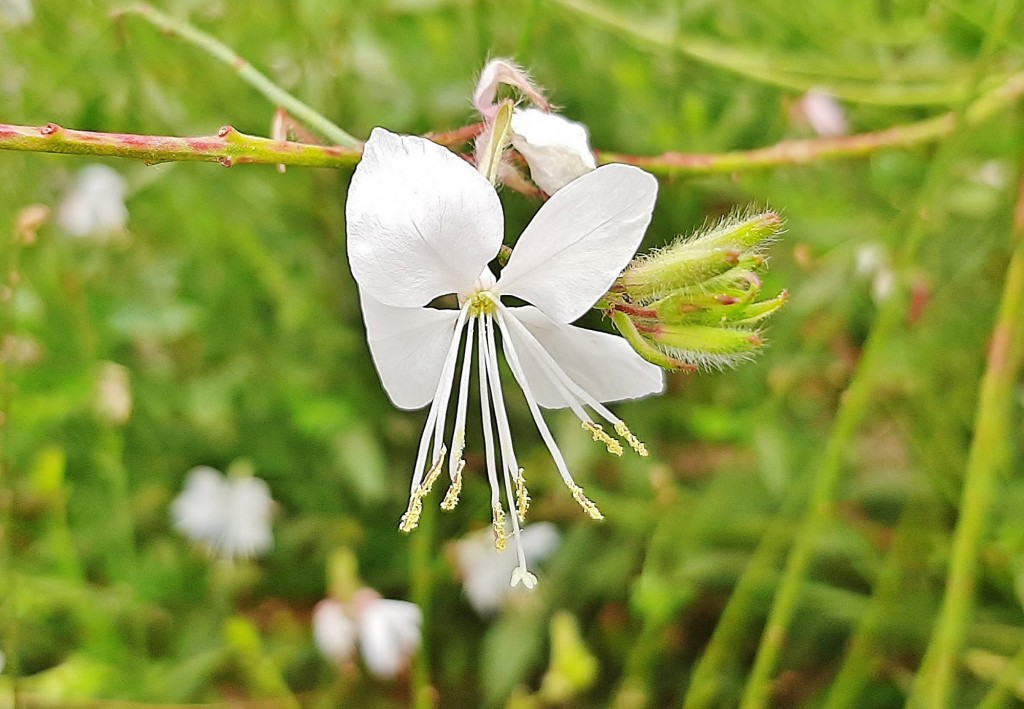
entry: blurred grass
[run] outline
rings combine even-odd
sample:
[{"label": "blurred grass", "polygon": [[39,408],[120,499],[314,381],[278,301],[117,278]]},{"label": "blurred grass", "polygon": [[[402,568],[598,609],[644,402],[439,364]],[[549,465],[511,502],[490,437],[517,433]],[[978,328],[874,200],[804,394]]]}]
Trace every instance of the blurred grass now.
[{"label": "blurred grass", "polygon": [[[278,678],[307,705],[402,706],[406,689],[362,679],[342,688],[310,643],[309,610],[324,594],[327,555],[341,543],[356,548],[364,581],[389,596],[408,597],[410,540],[396,532],[422,415],[392,410],[372,369],[345,256],[343,208],[347,174],[316,170],[110,163],[131,182],[129,237],[106,245],[72,240],[48,223],[28,247],[13,235],[14,216],[28,203],[55,205],[85,159],[4,153],[0,220],[2,271],[20,279],[2,308],[3,513],[0,642],[8,661],[0,686],[32,705],[84,700],[207,702],[273,696]],[[557,608],[574,613],[602,671],[574,706],[681,706],[691,674],[756,546],[769,528],[788,549],[803,492],[880,308],[854,267],[859,249],[871,245],[889,256],[910,296],[868,373],[867,417],[842,452],[838,496],[817,536],[772,687],[774,706],[901,707],[938,614],[988,340],[1010,251],[1011,214],[1024,151],[1020,106],[936,148],[878,153],[870,158],[664,185],[646,246],[655,246],[741,203],[769,204],[786,215],[790,231],[773,249],[767,291],[789,288],[793,297],[768,330],[770,345],[758,362],[732,372],[672,378],[668,396],[616,407],[654,453],[648,460],[608,460],[570,420],[552,415],[556,432],[608,519],[598,526],[580,518],[536,439],[516,436],[535,499],[534,518],[558,521],[566,540],[541,573],[538,601],[485,623],[472,614],[441,549],[435,551],[434,617],[425,634],[443,707],[502,705],[518,685],[536,690],[548,665],[548,619]],[[937,114],[1024,64],[1024,5],[1012,2],[1008,34],[982,68],[978,56],[998,3],[985,1],[645,2],[586,4],[618,16],[614,27],[578,11],[581,3],[401,0],[375,4],[301,0],[289,3],[165,2],[160,6],[214,34],[282,85],[359,137],[378,124],[403,133],[449,129],[471,120],[468,96],[486,57],[512,55],[529,67],[566,114],[589,125],[595,146],[638,154],[751,148],[807,134],[790,112],[802,89],[825,85],[842,97],[855,131],[873,130]],[[265,135],[274,109],[225,68],[137,20],[110,21],[107,2],[36,2],[34,23],[0,31],[0,121],[114,131],[198,136],[224,124]],[[170,529],[167,507],[190,467],[205,463],[224,469],[238,458],[250,461],[280,504],[270,556],[227,573],[212,566]],[[1012,658],[1024,643],[1024,487],[1021,483],[1024,391],[1018,378],[1011,421],[1011,458],[983,544],[967,647]],[[779,557],[759,569],[740,635],[717,679],[719,707],[739,701],[782,566]],[[94,388],[107,360],[130,371],[135,412],[123,428],[102,422],[93,409]],[[449,539],[487,523],[482,484],[473,480],[455,514],[438,516],[438,538]],[[994,680],[971,664],[959,667],[952,706],[975,705]],[[516,194],[504,194],[510,236],[519,233],[537,207]],[[532,429],[524,403],[510,398],[515,429]],[[922,243],[911,263],[896,257],[913,231]]]}]

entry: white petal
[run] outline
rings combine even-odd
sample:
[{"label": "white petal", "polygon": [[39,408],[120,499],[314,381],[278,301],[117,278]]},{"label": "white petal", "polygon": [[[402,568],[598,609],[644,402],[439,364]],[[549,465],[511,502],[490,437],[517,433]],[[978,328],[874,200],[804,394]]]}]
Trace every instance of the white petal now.
[{"label": "white petal", "polygon": [[180,531],[194,541],[212,544],[221,536],[224,524],[224,510],[229,493],[228,483],[220,472],[208,466],[199,466],[189,471],[184,489],[173,501],[171,511],[175,526]]},{"label": "white petal", "polygon": [[606,402],[637,398],[664,391],[664,371],[640,357],[621,336],[554,322],[538,309],[528,306],[506,308],[511,335],[531,389],[539,404],[546,408],[564,408],[568,405],[536,353],[535,348],[527,342],[526,334],[519,330],[517,323],[530,333],[570,379],[599,402]]},{"label": "white petal", "polygon": [[511,141],[513,145],[527,161],[533,182],[549,194],[553,194],[570,182],[596,168],[595,158],[590,148],[588,133],[584,125],[567,119],[559,115],[534,109],[520,109],[513,113],[511,125],[512,130]]},{"label": "white petal", "polygon": [[348,617],[340,603],[332,599],[327,599],[318,603],[314,609],[312,619],[312,625],[315,644],[320,652],[329,659],[337,663],[344,662],[350,658],[355,648],[356,638],[356,628],[354,622]]},{"label": "white petal", "polygon": [[642,239],[649,222],[657,193],[657,181],[652,175],[632,166],[614,164],[603,166],[575,180],[556,193],[542,207],[519,239],[496,287],[502,293],[520,297],[536,306],[557,322],[569,323],[579,318],[605,293],[634,254]]},{"label": "white petal", "polygon": [[435,393],[447,353],[452,339],[459,311],[428,308],[397,308],[384,305],[362,291],[360,296],[368,342],[376,369],[391,401],[399,408],[409,410],[420,408],[430,403]]},{"label": "white petal", "polygon": [[105,165],[88,165],[80,171],[73,186],[58,207],[57,219],[62,228],[73,236],[80,237],[109,235],[123,230],[127,221],[128,213],[124,200],[127,193],[127,183],[119,173]]},{"label": "white petal", "polygon": [[237,478],[230,481],[227,503],[221,513],[224,517],[224,525],[222,533],[216,544],[218,550],[229,556],[248,556],[261,554],[271,547],[272,539],[271,523],[273,504],[269,489],[265,481],[254,477]]},{"label": "white petal", "polygon": [[346,207],[349,259],[354,277],[362,289],[384,304],[397,307],[423,306],[439,295],[466,292],[500,247],[503,233],[503,213],[495,189],[470,165],[445,148],[419,137],[399,136],[377,127],[371,134],[352,179]]},{"label": "white petal", "polygon": [[386,679],[393,678],[407,663],[421,642],[422,613],[417,605],[404,601],[381,599],[374,602],[365,609],[360,617],[359,636],[362,655],[368,669],[378,677]]}]

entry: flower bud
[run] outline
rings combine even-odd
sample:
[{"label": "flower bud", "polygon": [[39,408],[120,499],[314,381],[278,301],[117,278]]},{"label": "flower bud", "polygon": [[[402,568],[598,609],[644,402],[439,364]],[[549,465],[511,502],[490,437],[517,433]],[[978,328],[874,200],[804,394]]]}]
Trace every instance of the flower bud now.
[{"label": "flower bud", "polygon": [[733,214],[707,230],[679,240],[667,247],[634,260],[624,271],[600,305],[630,344],[646,359],[667,369],[691,371],[701,368],[723,368],[751,358],[764,343],[757,325],[784,305],[789,295],[784,291],[771,299],[760,299],[762,283],[756,272],[765,269],[766,259],[760,252],[782,230],[782,221],[776,213],[770,211],[754,215]]}]

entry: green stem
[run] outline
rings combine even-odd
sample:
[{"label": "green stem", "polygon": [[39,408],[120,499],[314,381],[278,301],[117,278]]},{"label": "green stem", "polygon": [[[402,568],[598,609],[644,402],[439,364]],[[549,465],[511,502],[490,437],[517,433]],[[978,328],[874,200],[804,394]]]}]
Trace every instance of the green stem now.
[{"label": "green stem", "polygon": [[[863,157],[885,149],[911,147],[941,140],[952,134],[958,125],[956,116],[950,112],[929,119],[895,126],[884,130],[834,138],[783,141],[774,145],[750,150],[719,153],[685,153],[670,152],[657,156],[634,156],[598,150],[599,163],[621,162],[638,166],[656,175],[669,178],[701,176],[745,171],[762,170],[791,165],[809,164],[820,160]],[[1024,71],[1010,76],[1000,85],[971,104],[961,119],[968,128],[977,126],[1016,101],[1024,94]]]},{"label": "green stem", "polygon": [[644,20],[583,0],[553,0],[556,4],[613,32],[639,41],[640,46],[647,51],[654,47],[672,50],[700,63],[734,73],[747,79],[799,92],[821,87],[838,98],[865,104],[897,106],[955,104],[963,99],[969,85],[965,82],[950,84],[929,83],[907,84],[875,84],[886,77],[869,77],[866,82],[840,81],[830,78],[822,68],[799,57],[783,64],[765,51],[750,51],[694,36],[680,35],[672,22],[663,17]]},{"label": "green stem", "polygon": [[262,138],[241,133],[230,126],[222,127],[216,135],[192,138],[92,132],[66,129],[51,123],[40,127],[0,124],[0,149],[4,150],[118,157],[139,159],[151,164],[175,161],[194,161],[217,162],[225,166],[248,163],[340,168],[354,166],[362,153],[358,149],[320,146]]},{"label": "green stem", "polygon": [[429,650],[430,646],[426,630],[432,626],[432,607],[433,585],[435,573],[434,564],[434,541],[436,522],[438,511],[433,504],[425,504],[419,521],[419,525],[413,534],[411,541],[411,564],[412,582],[411,595],[412,601],[420,608],[423,618],[424,637],[420,648],[413,661],[412,676],[412,706],[416,709],[433,709],[437,706],[436,691],[431,682],[431,659]]},{"label": "green stem", "polygon": [[304,123],[335,144],[350,148],[360,148],[362,143],[316,110],[282,89],[243,58],[218,40],[187,23],[173,18],[145,3],[118,10],[116,15],[137,15],[161,30],[175,36],[200,49],[229,67],[243,80],[276,105],[284,108],[294,118]]},{"label": "green stem", "polygon": [[1024,350],[1024,203],[1024,177],[1022,177],[1014,227],[1014,250],[1010,260],[996,322],[992,333],[975,416],[974,434],[969,452],[958,522],[953,536],[951,560],[942,607],[907,707],[948,707],[957,663],[974,598],[979,551],[985,534],[999,474],[1009,463],[1010,420],[1016,382]]},{"label": "green stem", "polygon": [[1003,709],[1007,704],[1007,700],[1011,690],[1015,685],[1019,686],[1021,678],[1024,674],[1024,646],[1015,656],[1008,661],[994,684],[977,705],[976,709]]}]

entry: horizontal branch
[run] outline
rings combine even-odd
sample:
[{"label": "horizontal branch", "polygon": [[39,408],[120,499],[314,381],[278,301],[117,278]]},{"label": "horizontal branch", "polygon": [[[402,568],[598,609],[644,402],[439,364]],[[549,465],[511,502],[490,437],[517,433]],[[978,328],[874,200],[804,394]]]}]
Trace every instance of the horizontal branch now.
[{"label": "horizontal branch", "polygon": [[274,140],[244,134],[229,126],[222,127],[216,135],[200,137],[180,137],[91,132],[67,129],[51,123],[40,127],[34,127],[0,124],[0,149],[20,151],[133,158],[152,164],[176,161],[217,162],[227,167],[244,163],[293,165],[298,166],[338,168],[351,167],[359,161],[361,150],[352,148],[319,146],[288,141]]},{"label": "horizontal branch", "polygon": [[[40,127],[0,124],[0,150],[10,150],[135,158],[151,164],[173,161],[195,161],[218,162],[226,166],[249,163],[338,168],[352,167],[360,160],[361,149],[275,140],[248,135],[226,126],[214,136],[191,138],[91,132],[66,129],[51,123]],[[866,156],[882,149],[911,147],[937,141],[951,134],[957,124],[957,117],[952,112],[921,121],[894,126],[884,130],[841,137],[784,141],[771,146],[750,150],[719,153],[686,153],[670,152],[655,156],[638,156],[606,151],[596,151],[599,163],[616,162],[637,165],[660,177],[695,177],[806,164],[823,160]],[[1019,72],[974,102],[961,118],[966,126],[977,126],[1024,96],[1024,72]],[[474,123],[446,133],[433,133],[426,136],[438,143],[457,150],[472,141],[482,129],[482,124]]]}]

